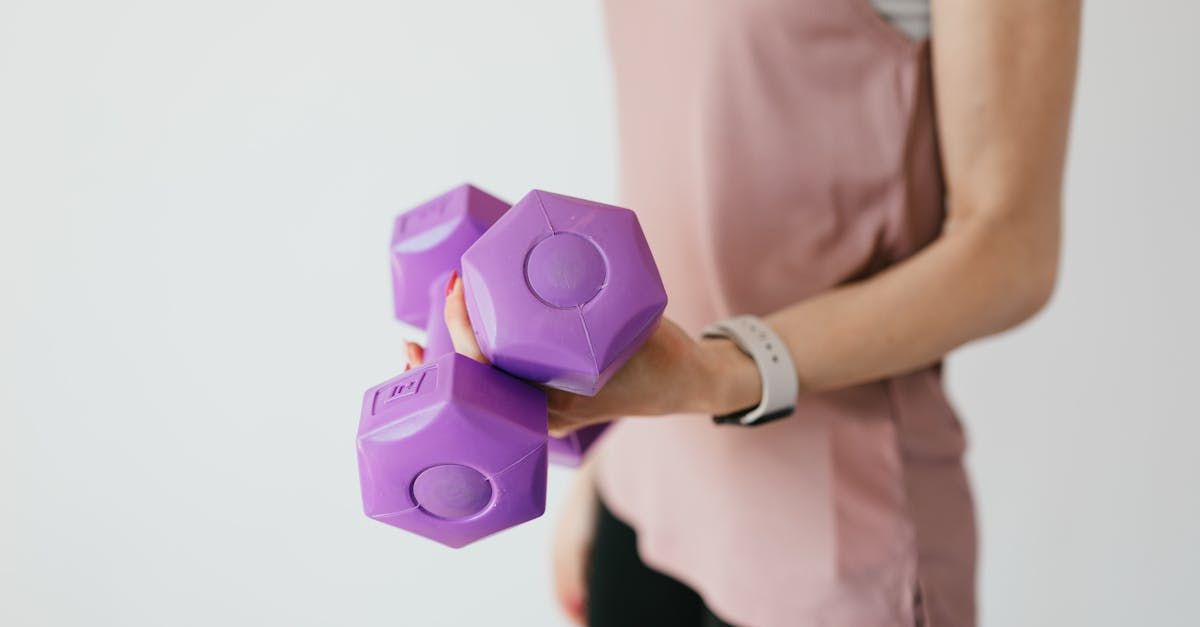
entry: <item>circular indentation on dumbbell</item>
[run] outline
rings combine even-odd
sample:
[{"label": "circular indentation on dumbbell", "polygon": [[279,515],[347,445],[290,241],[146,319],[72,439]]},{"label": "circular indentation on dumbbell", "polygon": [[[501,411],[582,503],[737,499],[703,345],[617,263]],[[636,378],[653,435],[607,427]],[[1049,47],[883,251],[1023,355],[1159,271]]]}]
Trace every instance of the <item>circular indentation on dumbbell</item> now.
[{"label": "circular indentation on dumbbell", "polygon": [[554,234],[538,242],[531,250],[526,259],[525,272],[528,285],[541,300],[555,307],[568,308],[580,306],[592,300],[604,285],[607,277],[606,263],[603,254],[591,240],[577,234],[564,232]]},{"label": "circular indentation on dumbbell", "polygon": [[459,519],[471,516],[483,510],[492,498],[492,487],[488,479],[480,472],[472,468],[457,464],[444,464],[427,468],[417,476],[412,485],[412,495],[417,504],[428,513],[444,519]]}]

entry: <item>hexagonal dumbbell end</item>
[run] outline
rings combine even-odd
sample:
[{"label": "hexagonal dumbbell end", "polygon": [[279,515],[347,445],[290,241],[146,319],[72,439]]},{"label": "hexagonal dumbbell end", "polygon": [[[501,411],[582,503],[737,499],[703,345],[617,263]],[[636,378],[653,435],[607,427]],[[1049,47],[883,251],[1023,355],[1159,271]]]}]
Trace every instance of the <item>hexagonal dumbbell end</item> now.
[{"label": "hexagonal dumbbell end", "polygon": [[391,257],[395,318],[419,329],[424,329],[428,321],[430,285],[438,276],[458,268],[461,255],[509,208],[508,204],[469,184],[464,184],[397,216],[395,220],[391,245]]},{"label": "hexagonal dumbbell end", "polygon": [[357,438],[358,458],[364,511],[369,517],[457,548],[491,534],[542,515],[545,505],[547,464],[545,395],[531,385],[453,352],[366,391]]},{"label": "hexagonal dumbbell end", "polygon": [[493,364],[517,376],[575,393],[593,395],[653,332],[668,300],[656,266],[635,214],[627,209],[536,190],[523,197],[462,255],[462,272],[470,317],[481,348]]}]

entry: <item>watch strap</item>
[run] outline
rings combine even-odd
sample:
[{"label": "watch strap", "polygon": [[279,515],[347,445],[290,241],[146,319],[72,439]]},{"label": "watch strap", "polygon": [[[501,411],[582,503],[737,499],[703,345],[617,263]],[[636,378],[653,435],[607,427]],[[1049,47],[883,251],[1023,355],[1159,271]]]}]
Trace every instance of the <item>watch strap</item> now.
[{"label": "watch strap", "polygon": [[799,389],[795,367],[786,345],[770,326],[757,316],[741,315],[714,323],[703,331],[703,337],[720,337],[730,339],[741,350],[753,359],[760,374],[762,386],[762,398],[758,406],[714,417],[714,422],[721,424],[732,424],[744,426],[757,426],[791,415],[794,411]]}]

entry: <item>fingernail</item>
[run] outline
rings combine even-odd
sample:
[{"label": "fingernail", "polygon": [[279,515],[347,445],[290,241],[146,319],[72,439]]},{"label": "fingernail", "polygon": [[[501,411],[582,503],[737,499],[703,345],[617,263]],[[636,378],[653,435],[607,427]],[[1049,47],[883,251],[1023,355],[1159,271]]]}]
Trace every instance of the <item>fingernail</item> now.
[{"label": "fingernail", "polygon": [[455,269],[451,274],[447,283],[445,293],[448,297],[453,290],[456,282],[458,278],[457,272]]}]

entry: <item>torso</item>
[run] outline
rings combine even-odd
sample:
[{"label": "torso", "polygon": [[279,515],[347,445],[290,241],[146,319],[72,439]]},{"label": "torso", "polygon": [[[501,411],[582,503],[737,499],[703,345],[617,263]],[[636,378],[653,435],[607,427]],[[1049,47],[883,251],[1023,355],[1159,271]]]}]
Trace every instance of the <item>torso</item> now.
[{"label": "torso", "polygon": [[[765,314],[849,281],[862,279],[916,252],[936,237],[944,219],[926,47],[895,30],[864,0],[606,1],[618,99],[622,203],[637,210],[669,290],[668,315],[694,333],[713,320],[739,313]],[[637,529],[644,560],[696,588],[714,610],[730,622],[757,625],[913,625],[919,589],[933,625],[970,625],[973,620],[974,535],[969,492],[961,469],[962,435],[934,368],[907,376],[802,400],[794,417],[757,429],[718,428],[698,415],[623,422],[602,444],[599,486],[607,505]]]}]

